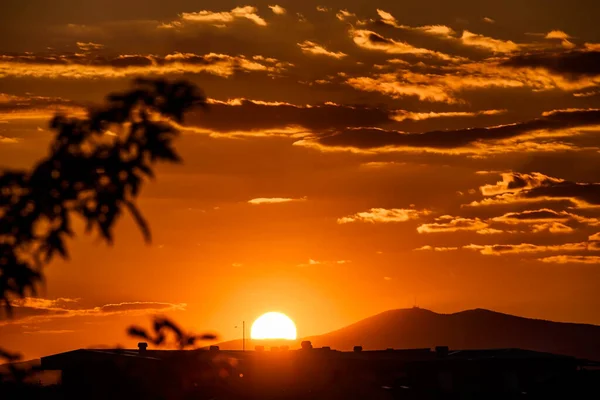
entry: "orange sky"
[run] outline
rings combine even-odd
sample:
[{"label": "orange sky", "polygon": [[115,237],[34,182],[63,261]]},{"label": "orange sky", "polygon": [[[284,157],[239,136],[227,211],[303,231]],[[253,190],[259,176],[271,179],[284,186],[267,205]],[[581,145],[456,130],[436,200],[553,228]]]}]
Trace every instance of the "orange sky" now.
[{"label": "orange sky", "polygon": [[599,134],[600,126],[600,34],[593,16],[599,11],[595,1],[580,1],[565,7],[538,0],[505,1],[487,5],[477,1],[343,1],[301,2],[253,2],[169,0],[79,2],[70,0],[52,2],[4,0],[0,8],[0,167],[25,168],[44,155],[51,136],[46,121],[57,109],[77,114],[112,90],[123,90],[136,75],[186,78],[204,89],[211,102],[210,111],[189,114],[177,145],[185,164],[159,167],[158,180],[147,185],[138,204],[150,222],[154,239],[148,246],[130,218],[119,221],[113,248],[82,232],[70,244],[71,260],[50,265],[39,298],[18,302],[17,319],[0,321],[0,343],[32,357],[88,346],[133,344],[124,334],[128,324],[148,324],[153,313],[165,313],[195,332],[214,331],[225,341],[242,335],[233,327],[269,311],[283,311],[297,323],[299,337],[327,332],[386,309],[419,306],[444,313],[480,307],[531,317],[600,324],[600,227]]}]

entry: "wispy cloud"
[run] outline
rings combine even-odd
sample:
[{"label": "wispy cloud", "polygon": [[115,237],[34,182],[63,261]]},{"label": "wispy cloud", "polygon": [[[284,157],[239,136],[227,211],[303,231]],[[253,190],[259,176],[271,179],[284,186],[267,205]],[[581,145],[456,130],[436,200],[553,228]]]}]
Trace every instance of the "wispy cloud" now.
[{"label": "wispy cloud", "polygon": [[600,256],[593,256],[571,255],[560,255],[556,256],[553,256],[539,259],[539,261],[546,263],[563,264],[600,264]]},{"label": "wispy cloud", "polygon": [[432,57],[447,61],[456,61],[461,60],[457,57],[454,57],[443,53],[427,49],[415,47],[405,42],[402,42],[386,38],[372,31],[366,30],[352,30],[351,35],[355,44],[362,48],[370,50],[381,51],[390,54],[408,54],[418,56]]},{"label": "wispy cloud", "polygon": [[511,53],[517,51],[520,47],[515,43],[509,40],[506,41],[484,36],[484,35],[472,33],[472,32],[465,30],[462,35],[460,39],[463,45],[470,46],[481,48],[497,53]]},{"label": "wispy cloud", "polygon": [[458,247],[439,247],[427,245],[426,245],[419,248],[416,248],[415,251],[426,251],[443,252],[447,252],[454,251],[458,250]]},{"label": "wispy cloud", "polygon": [[267,26],[267,22],[257,14],[257,7],[246,6],[242,7],[237,7],[227,12],[216,12],[204,10],[197,12],[185,12],[181,14],[181,21],[200,23],[223,23],[225,24],[230,23],[238,19],[247,19],[260,26]]},{"label": "wispy cloud", "polygon": [[305,201],[308,199],[305,197],[301,198],[257,198],[249,200],[248,203],[254,205],[259,205],[278,204],[294,202]]},{"label": "wispy cloud", "polygon": [[508,110],[486,110],[470,112],[432,112],[434,111],[426,112],[414,112],[403,110],[399,110],[391,117],[397,121],[402,121],[407,120],[418,121],[430,119],[443,118],[468,118],[480,116],[491,116],[505,113]]},{"label": "wispy cloud", "polygon": [[20,140],[16,138],[7,137],[0,135],[0,144],[15,144],[19,143]]},{"label": "wispy cloud", "polygon": [[95,317],[121,315],[142,315],[166,312],[186,309],[187,305],[183,303],[151,302],[127,302],[108,304],[90,308],[85,308],[80,305],[80,299],[61,298],[55,299],[31,298],[17,299],[12,302],[14,314],[13,318],[4,320],[0,322],[0,326],[20,323],[47,322],[56,319],[78,317]]},{"label": "wispy cloud", "polygon": [[420,233],[450,233],[464,231],[473,231],[482,235],[502,233],[502,231],[491,228],[488,223],[478,218],[473,218],[457,217],[448,215],[444,215],[435,219],[435,222],[420,225],[416,230]]},{"label": "wispy cloud", "polygon": [[465,249],[477,251],[484,255],[490,255],[497,256],[509,254],[525,254],[536,253],[559,252],[580,252],[588,250],[588,243],[570,243],[558,245],[537,245],[524,243],[515,245],[509,244],[483,245],[475,245],[473,244],[462,247]]},{"label": "wispy cloud", "polygon": [[[336,15],[336,18],[340,20],[340,21],[344,21],[349,19],[352,18],[356,18],[356,14],[352,13],[345,9],[341,9]],[[318,11],[325,11],[322,9]]]},{"label": "wispy cloud", "polygon": [[298,264],[298,267],[309,267],[323,265],[340,265],[349,264],[353,261],[349,260],[325,261],[320,261],[312,259],[309,259],[307,263],[304,263]]},{"label": "wispy cloud", "polygon": [[344,52],[333,52],[328,50],[324,47],[314,42],[308,40],[301,43],[298,43],[298,45],[304,53],[308,54],[317,55],[322,55],[334,58],[339,59],[343,58],[347,56]]},{"label": "wispy cloud", "polygon": [[199,55],[191,53],[172,53],[163,57],[154,55],[121,55],[111,58],[93,56],[86,54],[26,55],[0,55],[0,77],[70,78],[75,79],[89,78],[120,78],[141,75],[173,75],[207,73],[224,77],[229,77],[238,71],[255,72],[279,73],[289,67],[289,64],[272,59],[263,58],[259,61],[255,58],[212,53],[204,55]]},{"label": "wispy cloud", "polygon": [[365,212],[361,212],[345,217],[337,219],[337,224],[343,224],[359,222],[368,223],[393,223],[404,222],[418,219],[423,216],[430,214],[430,211],[426,210],[404,209],[395,209],[373,208]]},{"label": "wispy cloud", "polygon": [[287,13],[286,9],[278,5],[270,5],[269,7],[275,15],[283,15]]},{"label": "wispy cloud", "polygon": [[406,30],[421,32],[427,34],[439,36],[446,38],[451,37],[457,33],[451,28],[447,26],[443,25],[430,25],[417,27],[413,27],[405,25],[400,24],[394,16],[390,13],[380,9],[376,9],[380,19],[379,21],[387,25],[392,26],[399,29]]}]

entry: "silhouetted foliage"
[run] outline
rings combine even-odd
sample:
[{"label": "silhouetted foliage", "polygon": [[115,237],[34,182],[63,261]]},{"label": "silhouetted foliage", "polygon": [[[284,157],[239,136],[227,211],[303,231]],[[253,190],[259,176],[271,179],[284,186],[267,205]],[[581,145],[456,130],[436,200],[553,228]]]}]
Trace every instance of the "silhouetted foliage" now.
[{"label": "silhouetted foliage", "polygon": [[[181,349],[192,347],[195,347],[198,341],[211,340],[216,339],[216,336],[212,334],[195,335],[184,332],[179,326],[172,321],[163,317],[155,317],[153,322],[152,331],[150,332],[144,328],[133,326],[128,329],[128,334],[133,337],[145,340],[156,346],[169,346],[173,345]],[[174,343],[168,343],[169,337],[173,339]]]},{"label": "silhouetted foliage", "polygon": [[112,227],[124,209],[132,215],[147,241],[151,238],[148,224],[135,205],[135,200],[145,179],[154,177],[154,164],[159,161],[180,162],[180,158],[172,144],[177,133],[168,120],[181,121],[185,112],[195,106],[206,106],[205,97],[196,87],[183,81],[171,83],[166,80],[135,80],[134,88],[128,92],[108,95],[106,106],[89,110],[88,117],[80,119],[57,114],[49,124],[56,135],[50,146],[50,154],[29,171],[4,171],[0,176],[0,300],[10,313],[12,298],[35,294],[36,284],[43,280],[42,267],[57,255],[63,258],[69,257],[65,238],[73,236],[72,221],[75,215],[85,220],[87,231],[97,230],[107,243],[113,243]]},{"label": "silhouetted foliage", "polygon": [[[96,230],[109,245],[113,240],[112,228],[125,209],[130,213],[141,230],[146,241],[150,241],[151,236],[148,224],[136,206],[135,201],[145,180],[154,177],[154,167],[157,162],[181,162],[172,144],[178,132],[169,121],[181,122],[185,112],[196,106],[206,107],[205,95],[196,87],[184,81],[175,81],[137,79],[130,91],[108,95],[105,106],[89,110],[86,118],[73,118],[58,114],[50,121],[50,128],[57,133],[50,145],[49,155],[40,161],[29,171],[4,170],[0,174],[0,305],[6,308],[8,315],[12,315],[11,300],[36,293],[36,285],[43,281],[43,267],[56,256],[68,258],[66,238],[73,236],[72,221],[75,216],[85,220],[87,233]],[[18,355],[0,349],[0,358],[10,362],[20,360]],[[169,328],[173,330],[176,324],[163,319],[157,332]],[[198,337],[181,335],[181,339],[193,344]]]}]

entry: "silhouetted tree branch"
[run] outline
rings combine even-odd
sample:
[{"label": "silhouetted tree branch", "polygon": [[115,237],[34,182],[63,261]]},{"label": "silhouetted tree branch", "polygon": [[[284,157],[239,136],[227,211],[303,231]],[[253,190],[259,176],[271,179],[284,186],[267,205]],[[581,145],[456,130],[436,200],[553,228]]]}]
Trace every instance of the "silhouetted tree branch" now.
[{"label": "silhouetted tree branch", "polygon": [[158,162],[181,162],[172,144],[177,132],[168,121],[181,122],[186,111],[196,106],[206,106],[205,96],[194,85],[181,81],[172,83],[168,81],[137,79],[131,91],[109,95],[103,107],[89,110],[88,117],[81,119],[58,115],[51,120],[50,127],[57,133],[50,146],[50,154],[29,171],[4,170],[0,176],[0,303],[11,313],[11,299],[36,293],[36,285],[43,280],[42,268],[56,256],[68,258],[66,238],[73,236],[72,221],[75,216],[84,218],[87,232],[96,230],[109,245],[113,240],[112,228],[125,209],[131,214],[148,242],[151,238],[149,226],[134,203],[145,179],[154,177],[154,165]]}]

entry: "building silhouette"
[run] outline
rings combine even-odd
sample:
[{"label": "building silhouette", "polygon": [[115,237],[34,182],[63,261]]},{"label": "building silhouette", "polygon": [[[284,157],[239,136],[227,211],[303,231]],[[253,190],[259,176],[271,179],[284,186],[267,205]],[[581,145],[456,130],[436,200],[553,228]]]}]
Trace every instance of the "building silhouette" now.
[{"label": "building silhouette", "polygon": [[304,342],[301,349],[293,350],[278,347],[272,349],[258,348],[254,351],[224,351],[215,346],[205,349],[184,351],[149,350],[146,343],[140,343],[137,350],[111,349],[82,349],[41,358],[43,370],[60,370],[62,374],[62,391],[67,399],[290,399],[459,399],[466,398],[503,399],[524,398],[576,398],[581,394],[599,393],[600,364],[571,357],[518,349],[453,350],[441,345],[435,349],[394,349],[367,351],[357,345],[352,352],[335,351],[328,347],[312,348],[311,342]]}]

